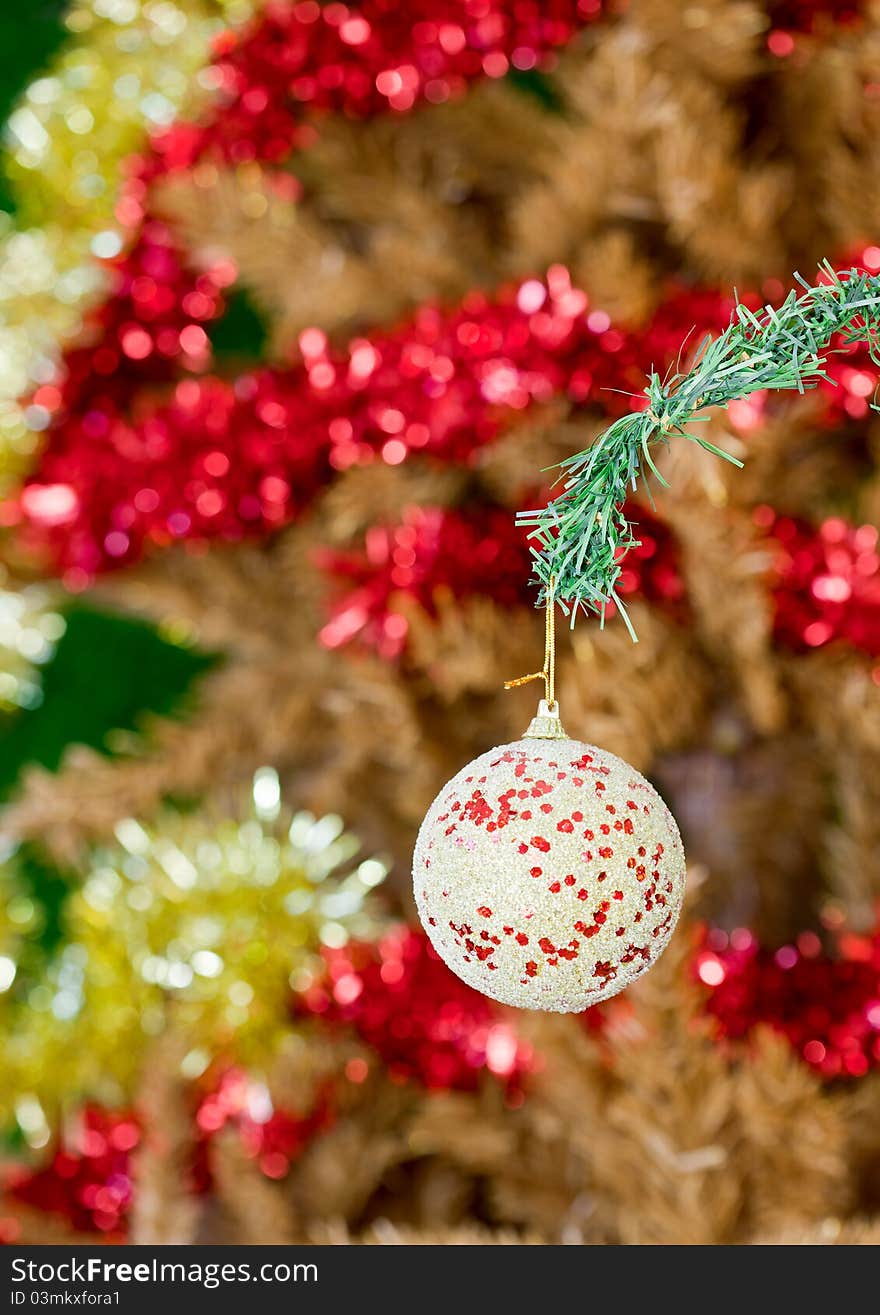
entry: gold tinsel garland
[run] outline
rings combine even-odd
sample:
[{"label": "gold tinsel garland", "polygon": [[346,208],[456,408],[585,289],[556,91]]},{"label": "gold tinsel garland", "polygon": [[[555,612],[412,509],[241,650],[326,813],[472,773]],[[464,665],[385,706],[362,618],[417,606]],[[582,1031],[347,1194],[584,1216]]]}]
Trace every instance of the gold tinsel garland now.
[{"label": "gold tinsel garland", "polygon": [[170,122],[182,107],[202,92],[197,74],[208,58],[210,39],[226,25],[243,23],[256,7],[252,0],[75,0],[64,20],[71,36],[47,70],[29,85],[6,124],[4,166],[16,195],[19,215],[0,229],[0,490],[25,469],[39,442],[39,432],[17,400],[52,375],[59,347],[81,329],[84,310],[105,288],[98,257],[111,257],[122,248],[122,233],[113,215],[124,158],[142,145],[150,131]]},{"label": "gold tinsel garland", "polygon": [[[367,896],[386,877],[387,865],[377,858],[355,859],[361,846],[336,815],[291,814],[282,804],[277,774],[265,767],[254,776],[250,807],[243,812],[201,806],[198,811],[166,810],[151,827],[128,818],[116,826],[116,842],[87,856],[82,883],[65,901],[63,944],[28,973],[26,927],[17,927],[16,898],[9,900],[9,929],[0,926],[0,971],[5,972],[4,1020],[9,1032],[0,1116],[16,1115],[24,1133],[42,1135],[44,1113],[83,1096],[122,1100],[140,1074],[146,1049],[173,1022],[176,1035],[187,1041],[186,1073],[194,1078],[218,1055],[264,1065],[292,1037],[287,1004],[292,987],[306,985],[320,946],[339,947],[351,936],[374,935],[378,927]],[[14,892],[15,855],[1,875],[7,891]],[[19,959],[26,961],[17,982],[15,970]]]},{"label": "gold tinsel garland", "polygon": [[40,700],[41,695],[38,669],[52,657],[55,647],[65,630],[65,620],[58,610],[57,590],[34,582],[18,588],[2,587],[9,583],[4,569],[0,566],[0,714],[14,709],[34,707]]}]

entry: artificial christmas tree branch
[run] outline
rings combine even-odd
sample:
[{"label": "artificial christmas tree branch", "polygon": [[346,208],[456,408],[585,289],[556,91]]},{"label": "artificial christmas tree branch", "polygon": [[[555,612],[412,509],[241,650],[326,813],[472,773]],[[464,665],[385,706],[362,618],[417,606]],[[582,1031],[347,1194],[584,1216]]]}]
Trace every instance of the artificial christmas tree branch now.
[{"label": "artificial christmas tree branch", "polygon": [[702,341],[691,370],[661,377],[653,372],[644,391],[646,406],[615,421],[590,447],[560,463],[565,491],[543,508],[519,513],[519,523],[532,527],[534,570],[542,585],[541,600],[546,600],[551,579],[557,600],[570,611],[573,625],[579,608],[599,614],[602,622],[609,602],[616,604],[634,641],[637,637],[616,589],[624,556],[640,542],[623,503],[649,473],[666,486],[650,451],[677,433],[737,466],[743,463],[686,427],[707,419],[710,410],[763,390],[797,390],[802,393],[827,377],[824,364],[839,334],[845,343],[866,341],[873,360],[880,361],[880,277],[855,268],[840,272],[823,263],[822,281],[812,286],[796,275],[804,292],[792,291],[779,308],[766,307],[759,315],[738,303],[728,328],[716,338]]}]

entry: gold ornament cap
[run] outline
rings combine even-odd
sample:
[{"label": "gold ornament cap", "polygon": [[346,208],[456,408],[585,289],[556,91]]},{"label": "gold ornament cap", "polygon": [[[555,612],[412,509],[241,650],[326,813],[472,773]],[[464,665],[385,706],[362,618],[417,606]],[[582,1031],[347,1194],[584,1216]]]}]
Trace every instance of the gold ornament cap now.
[{"label": "gold ornament cap", "polygon": [[539,701],[538,710],[524,734],[523,738],[548,739],[565,739],[569,738],[561,723],[558,700],[550,704],[545,698]]}]

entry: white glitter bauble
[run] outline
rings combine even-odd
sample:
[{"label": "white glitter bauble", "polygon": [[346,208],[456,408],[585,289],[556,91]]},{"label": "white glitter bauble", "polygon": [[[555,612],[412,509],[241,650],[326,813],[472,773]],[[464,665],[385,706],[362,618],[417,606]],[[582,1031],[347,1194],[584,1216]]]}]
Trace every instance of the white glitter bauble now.
[{"label": "white glitter bauble", "polygon": [[414,852],[414,891],[419,913],[431,942],[446,964],[469,985],[498,1001],[523,1008],[575,1013],[622,990],[660,956],[672,933],[681,907],[686,878],[684,854],[676,822],[658,793],[638,772],[615,755],[568,737],[544,701],[523,739],[491,750],[469,764],[441,790],[423,821]]}]

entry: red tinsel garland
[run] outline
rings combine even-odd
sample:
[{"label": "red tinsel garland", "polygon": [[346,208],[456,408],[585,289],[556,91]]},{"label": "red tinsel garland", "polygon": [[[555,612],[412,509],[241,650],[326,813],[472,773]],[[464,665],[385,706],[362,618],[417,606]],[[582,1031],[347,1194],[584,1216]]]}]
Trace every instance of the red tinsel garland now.
[{"label": "red tinsel garland", "polygon": [[[53,433],[39,470],[19,497],[25,541],[52,553],[72,587],[82,587],[92,574],[178,540],[234,539],[271,532],[300,514],[337,470],[375,459],[395,465],[415,454],[462,462],[510,425],[526,407],[561,396],[617,414],[636,401],[646,368],[673,359],[693,319],[718,329],[730,314],[730,303],[715,294],[680,292],[670,297],[645,330],[627,333],[613,329],[605,312],[592,310],[560,266],[543,282],[530,278],[493,301],[475,293],[451,313],[427,307],[400,329],[334,349],[317,328],[301,334],[303,363],[288,370],[262,370],[230,384],[213,378],[181,380],[169,402],[146,408],[135,423],[125,420],[107,395]],[[323,640],[333,645],[358,630],[390,656],[404,638],[399,617],[387,629],[388,601],[395,588],[404,588],[426,605],[437,585],[450,585],[457,597],[479,591],[510,602],[528,576],[514,526],[497,514],[480,530],[466,509],[456,514],[425,511],[419,524],[374,532],[364,565],[346,553],[330,560],[332,571],[355,578],[359,591],[338,607]],[[876,656],[879,650],[877,535],[869,526],[854,530],[832,519],[816,534],[763,508],[755,513],[784,548],[775,589],[778,639],[789,647],[811,647],[838,637]],[[830,364],[842,387],[825,386],[814,395],[829,424],[836,415],[865,410],[876,368],[861,348],[852,347]],[[666,568],[649,580],[635,555],[626,572],[659,601],[671,603],[679,594],[678,578]],[[732,405],[732,419],[745,431],[759,421],[766,397]],[[481,580],[460,570],[470,546],[478,542],[491,567]],[[394,552],[417,553],[405,586]],[[387,538],[416,529],[416,540],[407,546]]]},{"label": "red tinsel garland", "polygon": [[[320,330],[302,335],[307,367],[243,377],[231,385],[189,378],[166,404],[141,395],[141,387],[206,369],[211,357],[205,325],[223,312],[222,291],[237,275],[228,261],[201,272],[189,271],[166,226],[150,216],[149,185],[159,174],[192,165],[206,151],[229,158],[274,160],[314,139],[302,116],[317,110],[362,116],[456,95],[469,79],[540,66],[583,25],[606,12],[600,0],[422,0],[404,11],[387,0],[368,0],[362,8],[306,3],[270,6],[243,34],[221,37],[208,79],[217,95],[204,117],[196,124],[176,124],[158,135],[146,157],[133,161],[117,216],[134,234],[129,250],[116,264],[112,295],[92,316],[88,343],[68,352],[63,379],[38,389],[31,412],[38,424],[55,424],[42,467],[18,507],[2,508],[7,524],[24,514],[31,543],[49,547],[75,588],[98,570],[136,558],[145,546],[181,538],[234,537],[271,530],[301,510],[326,476],[319,448],[331,449],[336,469],[377,449],[392,463],[420,445],[454,459],[467,454],[463,431],[472,424],[479,443],[497,427],[492,409],[518,407],[563,391],[583,402],[604,388],[638,392],[645,369],[671,360],[689,328],[720,329],[731,303],[714,293],[677,294],[643,334],[619,333],[601,310],[592,311],[583,330],[583,295],[570,288],[564,270],[557,275],[576,331],[541,342],[545,311],[527,315],[529,326],[509,361],[512,343],[502,338],[495,380],[481,380],[479,405],[465,394],[432,371],[435,430],[426,436],[418,405],[401,410],[406,435],[335,440],[330,423],[342,434],[354,401],[335,390],[340,354],[309,363],[308,343],[320,358]],[[863,371],[853,368],[846,406],[866,409]],[[486,305],[478,306],[473,330],[478,354],[484,354]],[[356,345],[360,361],[388,346],[382,334]],[[462,452],[437,440],[436,430],[451,425],[461,433]],[[297,421],[297,441],[279,445],[273,427]],[[373,393],[389,362],[383,368],[356,382],[356,390]],[[245,444],[242,479],[223,478]],[[519,290],[528,299],[543,295],[532,279]],[[188,437],[195,437],[207,467],[194,460]],[[740,409],[743,424],[756,417],[755,402]],[[133,464],[134,480],[118,469],[120,458]],[[213,427],[208,415],[216,403],[223,414]],[[311,420],[313,430],[302,446],[298,439]],[[295,191],[296,183],[287,175],[277,183]],[[378,404],[393,391],[379,384]],[[151,478],[160,464],[170,479]],[[460,350],[448,354],[454,374]],[[413,348],[426,345],[417,331]],[[574,369],[568,352],[581,354]],[[348,373],[359,370],[352,353]],[[270,403],[281,392],[280,411]]]},{"label": "red tinsel garland", "polygon": [[454,462],[467,461],[530,406],[563,396],[617,415],[636,402],[648,368],[674,358],[694,321],[715,330],[727,322],[733,303],[713,293],[673,293],[645,330],[629,333],[612,328],[606,312],[590,309],[585,293],[572,287],[567,270],[557,265],[543,282],[534,278],[502,291],[495,301],[473,293],[454,311],[425,307],[399,329],[353,340],[345,349],[331,347],[320,329],[305,330],[299,338],[304,362],[285,370],[262,370],[228,383],[212,378],[181,380],[169,402],[143,401],[136,418],[126,417],[112,391],[91,399],[85,414],[69,409],[51,436],[38,468],[5,520],[22,516],[25,542],[50,554],[72,587],[83,586],[95,572],[137,559],[144,551],[178,540],[235,539],[276,529],[299,513],[334,472],[377,458],[395,466],[414,453]]},{"label": "red tinsel garland", "polygon": [[9,1197],[35,1209],[64,1216],[75,1230],[82,1232],[96,1231],[120,1239],[124,1233],[133,1190],[130,1168],[131,1153],[140,1141],[141,1133],[135,1117],[129,1112],[111,1112],[90,1104],[81,1111],[73,1131],[62,1139],[46,1166],[33,1171],[23,1169],[12,1172],[5,1185]]},{"label": "red tinsel garland", "polygon": [[[116,1112],[88,1104],[80,1113],[72,1131],[65,1133],[45,1164],[36,1168],[16,1167],[7,1174],[3,1186],[9,1200],[64,1218],[76,1232],[98,1232],[117,1242],[125,1239],[134,1191],[131,1156],[144,1137],[138,1115],[128,1111]],[[303,1115],[272,1107],[266,1088],[238,1068],[228,1068],[201,1093],[194,1105],[193,1158],[186,1187],[197,1193],[209,1191],[212,1185],[211,1144],[223,1128],[235,1128],[247,1157],[254,1159],[266,1178],[281,1179],[314,1137],[332,1125],[333,1112],[329,1089],[320,1090],[311,1110]],[[0,1218],[0,1240],[14,1241],[14,1220]]]},{"label": "red tinsel garland", "polygon": [[[433,104],[461,93],[474,78],[502,76],[511,68],[549,67],[554,50],[570,41],[579,27],[602,16],[603,0],[430,0],[419,0],[405,7],[383,0],[367,0],[358,10],[336,2],[322,6],[309,0],[296,4],[271,3],[243,32],[226,31],[217,41],[215,59],[203,77],[216,94],[199,122],[178,122],[155,134],[146,153],[130,160],[115,217],[129,231],[126,253],[113,261],[110,294],[88,317],[87,344],[67,352],[63,382],[40,389],[33,402],[51,415],[84,415],[94,403],[126,403],[138,385],[174,378],[181,371],[203,370],[209,359],[209,344],[203,325],[223,312],[219,292],[237,277],[228,261],[199,272],[189,269],[186,254],[151,210],[150,185],[167,173],[189,169],[205,154],[235,163],[254,161],[273,163],[313,143],[317,134],[308,117],[331,111],[362,119],[387,110],[407,111],[421,98]],[[299,191],[295,178],[277,174],[271,183],[292,201]]]},{"label": "red tinsel garland", "polygon": [[507,608],[526,603],[531,560],[524,531],[518,530],[508,508],[471,504],[463,510],[426,506],[408,508],[400,524],[374,527],[367,532],[364,551],[323,552],[318,560],[335,580],[351,582],[354,587],[336,602],[319,638],[326,647],[335,648],[357,637],[386,658],[396,658],[405,648],[408,622],[397,604],[402,595],[414,600],[430,614],[435,616],[437,591],[444,590],[459,601],[477,594],[490,596]]},{"label": "red tinsel garland", "polygon": [[[486,595],[505,608],[529,603],[530,555],[526,532],[516,524],[508,508],[470,503],[466,508],[415,507],[408,509],[400,525],[373,527],[368,531],[363,551],[321,552],[318,560],[337,582],[349,581],[355,586],[336,601],[319,638],[330,649],[358,638],[386,658],[395,658],[405,649],[408,624],[399,600],[412,599],[433,617],[439,590],[458,600]],[[639,595],[677,609],[684,595],[684,583],[678,571],[676,548],[670,531],[645,507],[634,512],[641,544],[629,553],[619,586],[622,596]]]},{"label": "red tinsel garland", "polygon": [[[555,266],[545,284],[531,278],[493,301],[473,295],[452,313],[425,307],[404,327],[332,350],[318,328],[301,334],[302,363],[287,370],[264,370],[229,382],[197,377],[211,362],[206,325],[223,313],[223,291],[237,276],[229,261],[191,272],[168,227],[150,216],[149,185],[164,172],[190,167],[204,155],[273,162],[315,139],[308,115],[333,112],[361,117],[457,95],[470,79],[541,66],[583,25],[614,9],[595,0],[420,0],[404,12],[386,0],[368,0],[358,9],[307,3],[269,6],[243,34],[221,37],[208,77],[216,97],[199,123],[173,125],[158,135],[146,156],[132,162],[118,216],[135,234],[128,252],[115,263],[112,295],[91,319],[91,340],[67,353],[63,379],[38,388],[31,411],[37,422],[54,425],[40,468],[15,504],[0,508],[5,523],[22,520],[25,541],[62,569],[71,588],[83,587],[94,574],[176,540],[233,539],[270,532],[302,512],[334,471],[378,457],[394,465],[415,451],[443,460],[465,461],[529,405],[561,396],[615,414],[638,402],[645,371],[671,363],[690,329],[719,330],[729,317],[731,301],[713,291],[674,291],[645,330],[623,333]],[[779,633],[785,642],[813,644],[823,627],[875,653],[876,629],[867,588],[834,618],[804,618],[794,571],[791,596],[778,587]],[[390,654],[402,643],[401,618],[387,615],[394,565],[384,580],[374,571],[336,613],[323,638],[333,644],[363,616],[366,638]],[[852,344],[828,369],[841,388],[819,390],[820,419],[862,418],[880,374],[864,348]],[[466,592],[449,538],[465,543],[467,511],[457,521],[446,516],[409,587],[424,605],[438,583]],[[518,591],[497,559],[519,559],[501,522],[478,540],[494,561],[482,590],[503,599]],[[770,19],[779,29],[809,31],[822,14],[848,22],[858,5],[775,5]],[[745,431],[757,422],[768,399],[759,396],[731,406],[731,419]],[[859,257],[870,268],[880,268],[880,248],[868,247]],[[276,183],[294,197],[296,180],[280,174]],[[359,574],[354,560],[338,558],[335,569]],[[673,598],[678,584],[670,575],[660,597]],[[763,291],[772,300],[783,288],[769,283]]]},{"label": "red tinsel garland", "polygon": [[870,936],[841,935],[834,954],[824,953],[818,936],[811,932],[803,933],[796,942],[773,951],[760,945],[752,933],[741,928],[733,932],[709,931],[693,963],[696,976],[710,990],[705,1008],[718,1022],[719,1036],[735,1039],[744,1037],[758,1024],[767,1024],[786,1036],[801,1057],[825,1078],[860,1077],[880,1064],[880,931]]},{"label": "red tinsel garland", "polygon": [[779,642],[798,651],[821,647],[835,640],[843,641],[875,657],[880,656],[880,554],[878,550],[878,529],[872,525],[851,526],[839,518],[828,518],[817,530],[803,521],[777,515],[769,506],[755,508],[755,519],[781,547],[774,565],[773,594],[776,612],[775,633]]},{"label": "red tinsel garland", "polygon": [[[358,11],[339,3],[322,6],[310,0],[299,4],[273,4],[241,33],[226,32],[217,42],[215,61],[204,76],[216,95],[201,120],[174,124],[155,136],[146,154],[129,160],[127,181],[117,206],[117,219],[130,232],[125,255],[109,262],[113,272],[109,297],[89,316],[85,344],[67,352],[63,379],[41,386],[33,400],[38,423],[86,416],[91,406],[130,404],[139,385],[171,380],[184,371],[202,371],[210,361],[209,342],[203,326],[223,313],[222,291],[237,275],[229,261],[198,272],[188,268],[186,252],[174,242],[166,226],[151,212],[150,184],[166,173],[190,167],[207,152],[227,159],[272,162],[315,141],[315,127],[304,120],[316,110],[365,117],[387,109],[407,110],[421,97],[432,103],[460,93],[472,78],[501,76],[510,67],[522,70],[547,66],[555,49],[569,41],[581,27],[615,8],[601,0],[555,0],[550,6],[530,0],[422,0],[404,10],[386,0],[368,0]],[[779,22],[805,30],[826,6],[781,6]],[[276,174],[271,181],[291,202],[298,194],[298,182],[289,174]]]},{"label": "red tinsel garland", "polygon": [[[375,1051],[394,1081],[417,1081],[430,1089],[475,1090],[483,1074],[488,1073],[506,1082],[510,1102],[520,1103],[519,1084],[532,1066],[532,1049],[517,1039],[511,1026],[500,1018],[498,1006],[457,979],[440,960],[423,934],[402,926],[390,932],[376,944],[350,944],[343,949],[326,951],[327,980],[314,983],[295,1003],[296,1010],[322,1018],[328,1023],[347,1024]],[[358,1081],[366,1078],[366,1067],[349,1076]]]},{"label": "red tinsel garland", "polygon": [[[673,359],[694,316],[719,328],[731,306],[716,295],[679,293],[668,300],[644,331],[625,333],[612,328],[604,312],[592,310],[561,267],[553,267],[545,283],[530,278],[493,301],[474,293],[452,313],[426,307],[401,329],[334,349],[317,328],[300,335],[304,362],[288,370],[262,370],[230,384],[213,378],[181,380],[169,402],[147,408],[135,423],[125,420],[108,397],[54,432],[38,472],[20,493],[24,540],[54,557],[72,588],[85,586],[92,574],[178,540],[235,539],[272,532],[301,513],[336,471],[377,458],[395,466],[415,453],[462,463],[531,406],[561,396],[617,413],[635,402],[646,368]],[[400,650],[406,627],[388,603],[398,589],[430,607],[435,588],[446,585],[457,598],[481,591],[507,604],[521,596],[528,560],[508,514],[475,507],[453,513],[427,509],[396,531],[378,527],[371,534],[365,559],[342,553],[326,560],[332,573],[354,579],[358,589],[339,603],[321,638],[331,647],[358,633],[390,657]],[[759,507],[755,517],[782,547],[774,587],[778,641],[797,650],[840,639],[875,656],[880,655],[880,573],[875,530],[830,519],[817,532]],[[829,423],[840,414],[862,414],[877,371],[864,349],[851,347],[830,363],[840,388],[825,385],[813,395]],[[637,553],[628,560],[626,581],[668,606],[680,597],[680,583],[665,550],[647,575]],[[745,431],[758,422],[766,397],[731,405],[732,419]],[[478,575],[466,567],[476,544],[485,569]],[[655,521],[647,549],[670,541]],[[880,266],[880,252],[865,257]]]},{"label": "red tinsel garland", "polygon": [[333,1105],[329,1088],[322,1088],[318,1093],[309,1112],[301,1114],[273,1107],[266,1087],[253,1079],[241,1068],[226,1069],[201,1099],[194,1119],[198,1136],[196,1160],[193,1171],[193,1182],[199,1191],[209,1190],[212,1182],[210,1148],[213,1138],[225,1128],[232,1127],[238,1132],[245,1154],[256,1161],[262,1173],[273,1180],[283,1178],[311,1141],[333,1124]]},{"label": "red tinsel garland", "polygon": [[198,272],[185,267],[183,252],[167,225],[153,218],[146,223],[125,255],[105,262],[111,272],[109,297],[90,315],[84,341],[65,352],[60,379],[36,390],[31,403],[60,424],[68,418],[99,431],[104,417],[138,402],[140,390],[167,383],[181,372],[203,372],[210,361],[210,345],[204,325],[219,318],[224,308],[222,291],[235,281],[236,271],[231,261],[219,260]]},{"label": "red tinsel garland", "polygon": [[420,99],[436,105],[462,94],[473,79],[503,77],[508,71],[552,68],[553,52],[568,43],[580,27],[601,18],[608,0],[411,0],[404,6],[393,0],[362,0],[359,5],[305,3],[271,3],[243,33],[226,32],[218,41],[208,80],[217,97],[202,122],[176,124],[154,138],[146,175],[188,168],[207,155],[233,163],[248,161],[279,162],[314,134],[302,125],[307,116],[333,112],[361,119],[385,111],[408,112]]}]

